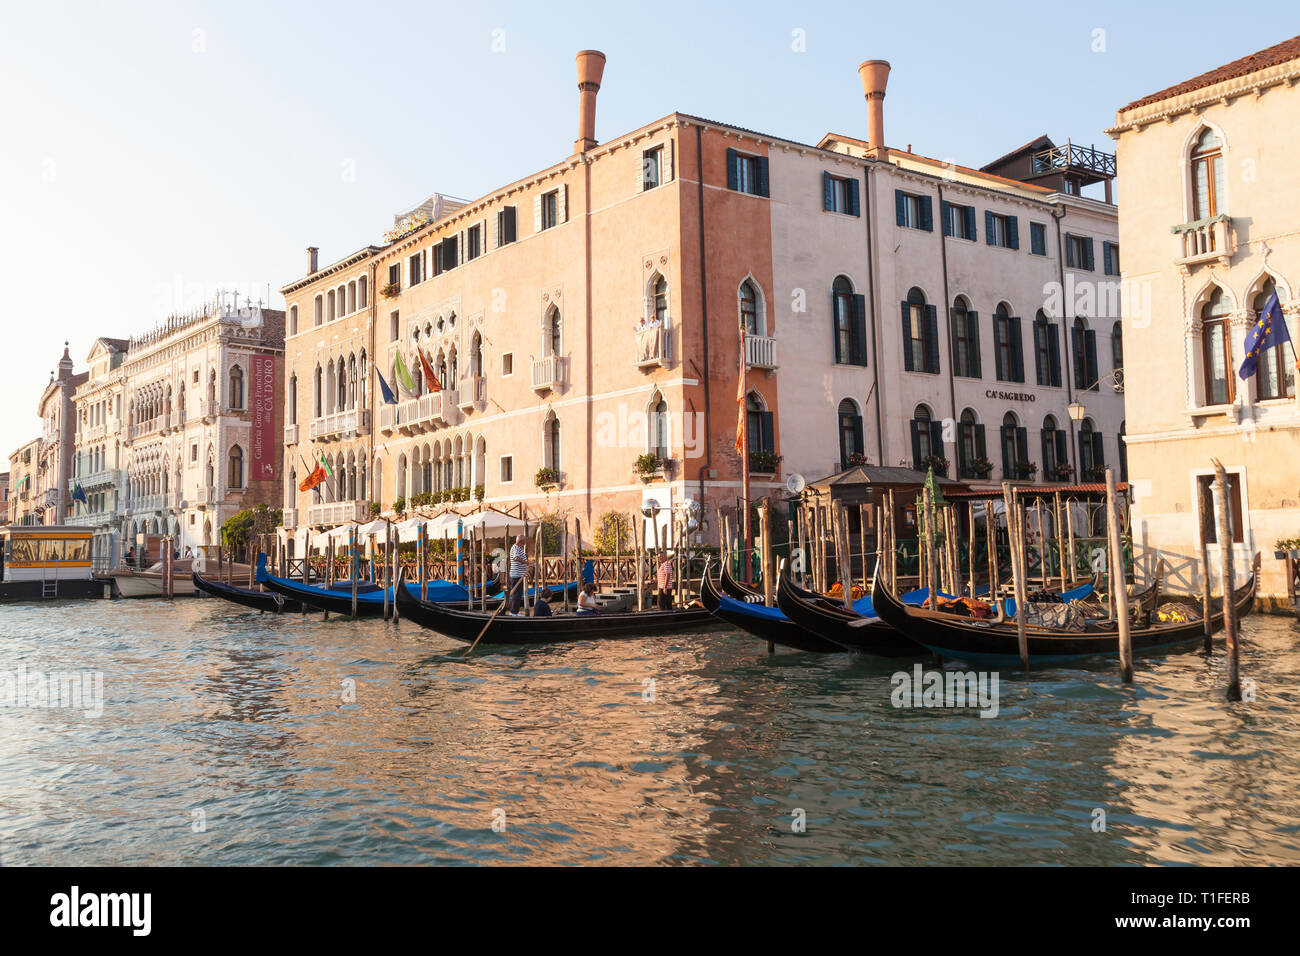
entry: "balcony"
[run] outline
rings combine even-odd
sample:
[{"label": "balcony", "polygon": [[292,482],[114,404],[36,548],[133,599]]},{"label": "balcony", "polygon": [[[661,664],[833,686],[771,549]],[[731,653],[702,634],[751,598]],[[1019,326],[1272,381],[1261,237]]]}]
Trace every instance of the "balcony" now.
[{"label": "balcony", "polygon": [[1176,263],[1184,274],[1189,273],[1194,266],[1215,262],[1227,267],[1233,253],[1231,221],[1225,214],[1210,218],[1172,227],[1170,231],[1177,236]]},{"label": "balcony", "polygon": [[536,391],[541,392],[551,390],[557,386],[564,383],[565,373],[565,358],[553,355],[538,359],[532,359],[532,388]]},{"label": "balcony", "polygon": [[282,526],[286,529],[293,529],[297,528],[297,509],[284,509],[282,513]]},{"label": "balcony", "polygon": [[95,442],[103,439],[106,434],[106,424],[99,424],[86,426],[81,429],[80,436],[80,442],[85,443]]},{"label": "balcony", "polygon": [[312,527],[322,526],[331,527],[350,522],[365,522],[369,520],[369,502],[365,500],[353,500],[311,505],[307,510],[308,525]]},{"label": "balcony", "polygon": [[309,437],[313,440],[329,441],[336,439],[345,439],[368,434],[370,425],[370,416],[369,409],[360,408],[336,412],[313,419],[309,427]]},{"label": "balcony", "polygon": [[174,409],[168,413],[167,417],[168,421],[168,428],[171,430],[179,430],[183,428],[185,420],[183,410],[179,409]]},{"label": "balcony", "polygon": [[777,359],[777,344],[775,338],[769,337],[745,335],[745,360],[747,368],[774,370],[778,368]]},{"label": "balcony", "polygon": [[118,516],[116,512],[105,511],[76,516],[72,519],[78,524],[95,528],[114,526],[118,523]]},{"label": "balcony", "polygon": [[214,488],[210,487],[201,487],[196,492],[193,498],[193,506],[200,508],[204,508],[215,505],[217,501],[217,497]]},{"label": "balcony", "polygon": [[61,497],[61,490],[57,488],[44,490],[39,499],[44,507],[58,507]]},{"label": "balcony", "polygon": [[395,430],[408,434],[420,433],[442,425],[453,424],[458,393],[454,390],[446,389],[437,393],[431,393],[394,405],[384,404],[379,411],[380,430],[389,435]]},{"label": "balcony", "polygon": [[220,403],[216,401],[203,401],[198,404],[198,417],[206,421],[213,422],[220,416],[221,412]]},{"label": "balcony", "polygon": [[60,437],[59,428],[55,425],[53,421],[46,420],[43,425],[41,437],[44,443],[48,444],[53,443],[58,441]]},{"label": "balcony", "polygon": [[646,369],[656,367],[668,367],[671,360],[671,329],[659,327],[636,332],[636,364],[639,369]]},{"label": "balcony", "polygon": [[69,491],[73,491],[78,480],[81,484],[84,490],[89,491],[103,487],[116,487],[120,481],[121,473],[120,469],[105,469],[84,476],[78,479],[70,479],[68,485]]},{"label": "balcony", "polygon": [[284,427],[284,445],[289,446],[298,444],[299,438],[299,428],[297,424],[291,424]]}]

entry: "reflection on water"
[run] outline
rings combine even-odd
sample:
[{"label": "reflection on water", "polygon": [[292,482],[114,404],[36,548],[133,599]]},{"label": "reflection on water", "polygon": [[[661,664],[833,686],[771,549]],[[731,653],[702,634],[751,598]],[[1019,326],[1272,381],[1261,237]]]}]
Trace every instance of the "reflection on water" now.
[{"label": "reflection on water", "polygon": [[[1300,863],[1300,718],[1295,707],[1300,631],[1289,619],[1247,618],[1242,672],[1257,683],[1256,703],[1223,701],[1224,661],[1191,653],[1139,662],[1135,686],[1120,685],[1115,664],[1045,670],[1027,680],[1003,673],[999,717],[981,720],[974,710],[895,709],[889,701],[896,664],[853,656],[767,655],[743,635],[721,632],[533,649],[483,649],[463,661],[461,646],[412,625],[256,614],[211,599],[18,605],[0,609],[0,669],[103,670],[105,710],[98,720],[70,710],[0,708],[0,863],[19,864],[485,863],[744,864],[853,863],[930,864]],[[796,810],[806,817],[805,833],[792,830]]]}]

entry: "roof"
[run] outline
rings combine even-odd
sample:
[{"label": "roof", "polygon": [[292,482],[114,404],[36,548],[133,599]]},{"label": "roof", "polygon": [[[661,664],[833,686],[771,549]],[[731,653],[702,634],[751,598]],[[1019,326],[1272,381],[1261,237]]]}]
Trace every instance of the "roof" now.
[{"label": "roof", "polygon": [[[867,484],[885,484],[922,485],[926,479],[926,473],[903,467],[859,465],[849,468],[836,474],[809,483],[810,486],[833,486]],[[953,480],[936,476],[936,480],[943,486],[960,487],[961,483]]]},{"label": "roof", "polygon": [[1300,58],[1300,36],[1296,36],[1265,49],[1241,58],[1132,102],[1117,111],[1121,113],[1210,86]]},{"label": "roof", "polygon": [[1036,151],[1048,148],[1052,148],[1056,145],[1046,134],[1042,134],[1029,142],[984,165],[979,171],[983,172],[1000,165],[1027,151]]}]

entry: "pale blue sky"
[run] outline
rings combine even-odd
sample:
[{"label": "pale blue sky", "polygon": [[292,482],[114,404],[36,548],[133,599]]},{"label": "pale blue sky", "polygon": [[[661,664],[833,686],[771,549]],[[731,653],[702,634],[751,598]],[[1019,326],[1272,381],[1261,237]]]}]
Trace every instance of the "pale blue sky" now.
[{"label": "pale blue sky", "polygon": [[[1041,133],[1111,148],[1103,130],[1125,102],[1298,33],[1295,14],[1248,5],[1225,16],[1221,3],[979,4],[650,3],[607,8],[595,3],[155,2],[18,4],[9,0],[0,14],[0,257],[6,344],[0,369],[0,455],[36,434],[35,403],[68,338],[80,371],[94,336],[141,333],[172,310],[187,311],[218,286],[263,295],[305,272],[306,245],[319,245],[324,263],[380,238],[395,212],[437,191],[470,199],[565,157],[576,134],[575,51],[595,47],[609,56],[596,114],[601,141],[677,109],[810,143],[832,130],[865,136],[866,114],[855,67],[863,58],[888,58],[893,68],[885,107],[889,144],[978,167]],[[795,30],[805,31],[806,52],[792,50]],[[1093,52],[1097,29],[1104,30],[1105,52]]]}]

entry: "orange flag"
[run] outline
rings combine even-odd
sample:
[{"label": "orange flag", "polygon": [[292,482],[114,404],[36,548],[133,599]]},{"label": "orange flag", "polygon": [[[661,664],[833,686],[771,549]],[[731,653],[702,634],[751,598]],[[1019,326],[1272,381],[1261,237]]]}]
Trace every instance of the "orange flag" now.
[{"label": "orange flag", "polygon": [[308,492],[327,479],[327,473],[322,465],[318,465],[298,486],[300,492]]},{"label": "orange flag", "polygon": [[437,378],[431,365],[422,349],[417,347],[417,351],[427,387],[431,393],[436,393],[441,391],[443,387]]}]

